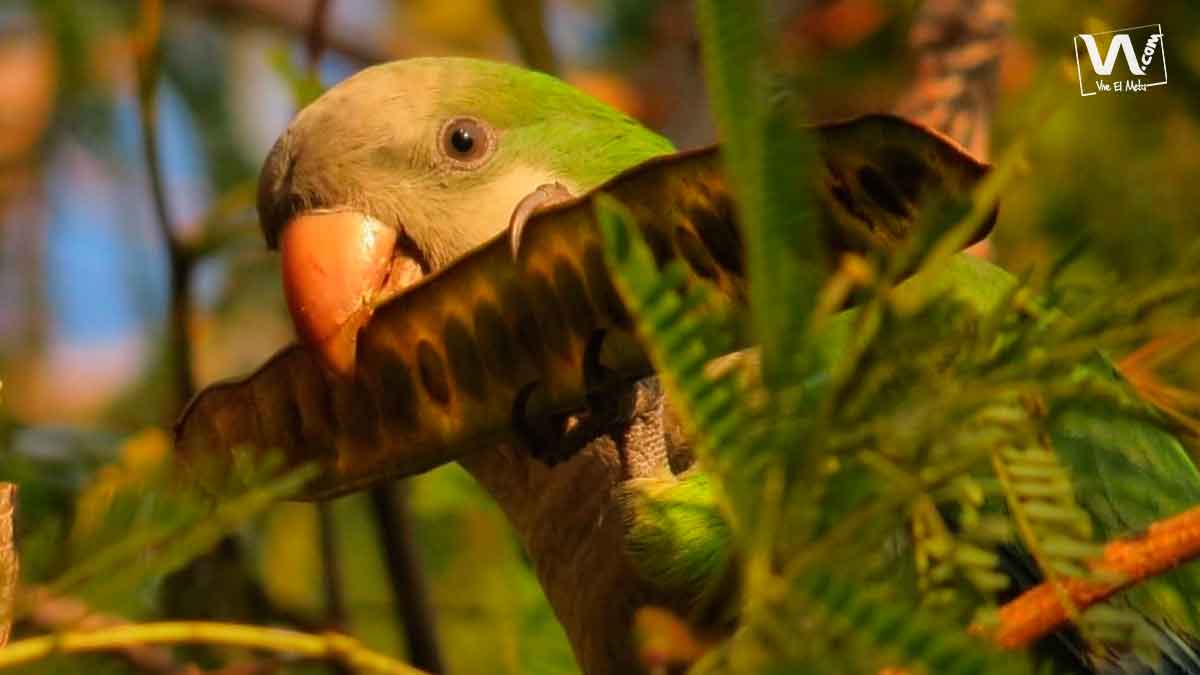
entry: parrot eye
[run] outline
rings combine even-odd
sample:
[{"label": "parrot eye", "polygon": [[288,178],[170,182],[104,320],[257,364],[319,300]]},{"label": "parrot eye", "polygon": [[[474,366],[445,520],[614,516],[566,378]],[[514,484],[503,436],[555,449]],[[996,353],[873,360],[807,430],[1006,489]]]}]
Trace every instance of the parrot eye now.
[{"label": "parrot eye", "polygon": [[447,122],[441,130],[439,146],[443,154],[455,163],[467,168],[473,168],[483,163],[491,153],[494,146],[494,135],[491,129],[479,120],[471,118],[454,118]]}]

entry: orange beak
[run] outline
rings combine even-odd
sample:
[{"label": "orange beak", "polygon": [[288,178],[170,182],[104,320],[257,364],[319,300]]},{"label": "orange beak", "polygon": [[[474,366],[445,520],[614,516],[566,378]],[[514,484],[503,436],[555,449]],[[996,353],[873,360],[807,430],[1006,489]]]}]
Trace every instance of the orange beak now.
[{"label": "orange beak", "polygon": [[359,212],[347,210],[305,213],[294,218],[284,226],[280,240],[284,290],[287,304],[300,339],[313,349],[328,369],[339,375],[348,376],[354,373],[357,332],[369,318],[375,306],[421,277],[421,268],[412,257],[397,254],[397,231]]}]

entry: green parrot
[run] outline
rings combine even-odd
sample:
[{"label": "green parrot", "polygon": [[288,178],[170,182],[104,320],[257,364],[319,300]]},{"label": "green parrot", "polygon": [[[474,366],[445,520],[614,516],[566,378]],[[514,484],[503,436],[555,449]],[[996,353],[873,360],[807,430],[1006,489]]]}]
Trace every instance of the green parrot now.
[{"label": "green parrot", "polygon": [[[266,241],[282,251],[287,300],[302,339],[316,347],[332,370],[344,371],[353,365],[354,337],[362,310],[381,300],[372,294],[396,292],[455,261],[504,230],[526,197],[543,186],[556,185],[581,195],[626,169],[675,150],[670,142],[609,107],[550,76],[492,62],[453,58],[430,58],[396,62],[366,69],[335,87],[298,114],[271,151],[262,170],[257,204]],[[529,553],[540,581],[585,673],[620,673],[637,671],[628,629],[634,609],[648,602],[663,602],[623,555],[624,530],[614,488],[629,478],[670,472],[661,426],[661,397],[646,396],[640,418],[628,433],[660,440],[629,444],[627,457],[619,458],[617,444],[607,437],[590,444],[576,460],[552,469],[517,447],[503,445],[461,458],[461,463],[501,505]]]},{"label": "green parrot", "polygon": [[[177,428],[177,445],[185,455],[250,444],[281,448],[293,459],[320,458],[327,470],[308,496],[321,497],[361,488],[382,477],[411,474],[457,459],[500,504],[524,545],[584,673],[638,673],[631,627],[637,607],[662,605],[719,635],[736,621],[737,582],[728,528],[715,507],[705,475],[692,469],[688,442],[651,374],[604,270],[588,195],[602,186],[629,205],[658,256],[678,255],[733,302],[745,302],[745,278],[732,210],[715,150],[675,155],[671,142],[553,77],[490,61],[428,57],[368,68],[333,88],[298,114],[267,156],[259,181],[258,210],[266,242],[282,254],[285,296],[303,346],[285,350],[249,378],[208,388],[187,408]],[[966,195],[987,170],[951,142],[893,117],[821,127],[825,173],[820,191],[834,249],[866,249],[901,238],[914,213],[907,200],[932,186]],[[1100,485],[1083,500],[1111,535],[1200,501],[1200,478],[1174,438],[1140,420],[1111,418],[1110,411],[1065,412],[1058,439],[1072,464],[1099,476]],[[979,260],[957,259],[933,281],[982,306],[998,302],[1014,281],[1007,273]],[[1174,487],[1155,503],[1115,509],[1114,474],[1131,466],[1169,476]],[[1115,443],[1100,424],[1138,425]],[[582,416],[566,414],[585,392],[589,410]],[[647,189],[658,195],[648,206],[634,198]]]}]

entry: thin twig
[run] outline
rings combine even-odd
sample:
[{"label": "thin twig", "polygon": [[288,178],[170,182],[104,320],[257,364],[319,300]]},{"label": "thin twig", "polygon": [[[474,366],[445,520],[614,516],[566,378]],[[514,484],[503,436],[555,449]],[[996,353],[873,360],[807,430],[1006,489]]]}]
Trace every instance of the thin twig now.
[{"label": "thin twig", "polygon": [[330,502],[321,502],[317,504],[319,539],[319,545],[323,564],[322,574],[327,624],[336,629],[343,629],[346,621],[346,608],[341,582],[341,566],[337,550],[331,506]]},{"label": "thin twig", "polygon": [[404,625],[411,663],[432,673],[444,672],[435,626],[434,613],[427,594],[427,585],[415,550],[412,544],[411,517],[408,511],[407,487],[403,481],[396,481],[369,489],[369,497],[374,518],[378,526],[398,619]]},{"label": "thin twig", "polygon": [[[1004,649],[1019,649],[1056,630],[1068,621],[1070,608],[1081,611],[1149,578],[1166,572],[1200,555],[1200,505],[1172,517],[1152,524],[1144,533],[1130,538],[1115,540],[1106,545],[1102,556],[1090,565],[1096,577],[1087,579],[1070,579],[1059,581],[1060,589],[1047,582],[1034,587],[999,609],[999,627],[972,626],[972,632],[986,636]],[[1060,590],[1068,595],[1071,607],[1065,607],[1058,597]]]},{"label": "thin twig", "polygon": [[137,37],[138,106],[144,156],[158,228],[168,254],[169,268],[168,351],[174,385],[168,401],[167,421],[171,422],[195,392],[188,326],[191,312],[190,283],[194,260],[186,246],[178,239],[171,217],[159,156],[157,129],[158,91],[163,55],[161,36],[163,13],[163,0],[142,0],[140,6],[140,20]]},{"label": "thin twig", "polygon": [[[192,299],[190,293],[192,274],[201,253],[199,249],[192,249],[179,238],[170,213],[160,159],[157,131],[158,92],[163,60],[162,32],[164,8],[163,0],[141,0],[136,39],[136,62],[139,120],[143,141],[143,150],[158,228],[168,256],[169,294],[167,349],[171,378],[174,384],[168,397],[164,416],[166,426],[170,427],[179,413],[195,393],[195,380],[192,362],[192,347],[189,328]],[[236,540],[229,539],[213,553],[205,554],[211,557],[228,556],[240,562],[245,556]],[[194,566],[181,571],[181,579],[195,582]]]},{"label": "thin twig", "polygon": [[331,0],[314,0],[309,22],[309,27],[306,38],[306,47],[308,63],[308,68],[310,75],[316,75],[320,59],[325,47],[327,30],[326,25]]},{"label": "thin twig", "polygon": [[[971,633],[985,638],[1003,649],[1014,651],[1026,648],[1041,638],[1059,629],[1074,616],[1120,592],[1150,578],[1169,571],[1200,556],[1200,505],[1177,515],[1152,524],[1144,533],[1125,539],[1117,539],[1107,544],[1101,556],[1090,565],[1096,577],[1089,579],[1071,579],[1042,582],[1000,608],[997,624],[974,624],[969,629]],[[879,671],[879,675],[909,675],[912,671],[906,668],[890,667]]]},{"label": "thin twig", "polygon": [[[196,7],[214,18],[268,26],[298,35],[306,35],[311,26],[311,16],[295,8],[301,3],[271,2],[260,0],[176,0],[190,7]],[[410,54],[394,40],[384,44],[356,35],[343,35],[333,31],[326,31],[323,37],[323,44],[329,49],[345,56],[361,65],[371,64],[401,58]]]},{"label": "thin twig", "polygon": [[559,68],[545,25],[545,6],[541,0],[499,0],[498,8],[512,35],[522,59],[529,67],[554,75],[558,74]]},{"label": "thin twig", "polygon": [[283,629],[213,622],[192,622],[182,621],[119,625],[92,631],[72,631],[17,641],[0,650],[0,669],[28,664],[55,654],[72,654],[124,650],[137,645],[162,645],[199,644],[257,649],[337,662],[364,671],[394,675],[423,675],[422,671],[384,655],[370,650],[352,637],[335,633],[318,635]]},{"label": "thin twig", "polygon": [[[22,604],[31,608],[26,618],[40,628],[58,633],[70,630],[81,632],[89,632],[117,626],[128,626],[134,624],[123,617],[95,611],[83,601],[74,597],[55,594],[45,587],[35,587],[23,593]],[[170,649],[164,646],[137,643],[115,650],[136,670],[157,675],[258,675],[277,671],[284,663],[279,659],[263,659],[226,665],[212,670],[203,669],[196,664],[179,662],[173,657]]]},{"label": "thin twig", "polygon": [[[90,631],[130,624],[123,618],[95,611],[82,601],[73,597],[55,594],[45,587],[37,587],[23,593],[22,604],[29,608],[27,618],[39,627],[46,630],[61,631],[68,629],[80,631]],[[162,647],[133,644],[116,651],[131,665],[142,672],[170,675],[183,671],[184,667],[174,660],[169,650]]]},{"label": "thin twig", "polygon": [[0,482],[0,648],[8,642],[14,615],[16,591],[19,580],[19,559],[14,538],[14,517],[16,502],[17,485],[10,482]]},{"label": "thin twig", "polygon": [[[322,568],[322,585],[325,603],[325,623],[331,630],[345,630],[347,617],[339,554],[337,549],[332,510],[330,502],[319,502],[317,506],[318,522],[318,535]],[[343,663],[334,665],[337,675],[351,675],[349,671]]]}]

